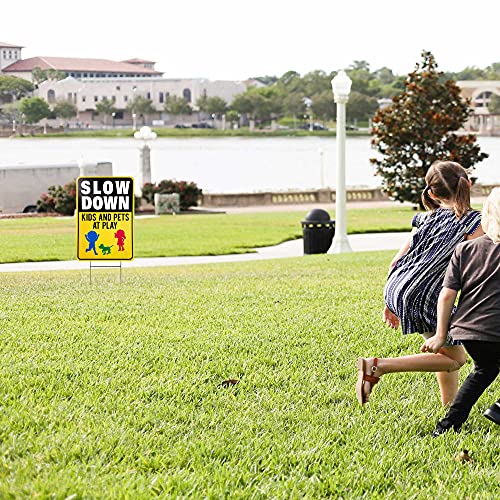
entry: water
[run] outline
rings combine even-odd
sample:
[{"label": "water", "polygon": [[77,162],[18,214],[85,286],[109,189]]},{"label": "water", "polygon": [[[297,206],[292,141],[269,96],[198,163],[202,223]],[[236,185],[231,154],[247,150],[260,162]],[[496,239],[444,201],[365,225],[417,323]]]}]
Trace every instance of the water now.
[{"label": "water", "polygon": [[[321,187],[323,165],[324,186],[335,186],[336,151],[336,138],[305,137],[297,138],[160,138],[152,143],[152,182],[168,179],[195,181],[205,192],[222,193],[239,192],[276,191],[317,188]],[[55,163],[76,160],[83,155],[88,160],[112,161],[115,175],[137,176],[139,164],[139,141],[131,138],[115,139],[105,138],[6,139],[0,139],[0,165],[22,163]],[[369,137],[348,137],[346,147],[346,185],[377,187],[380,183],[368,159],[376,155],[376,151],[371,149]],[[500,184],[500,137],[479,137],[479,143],[483,151],[489,153],[490,157],[478,165],[475,174],[481,183]]]}]

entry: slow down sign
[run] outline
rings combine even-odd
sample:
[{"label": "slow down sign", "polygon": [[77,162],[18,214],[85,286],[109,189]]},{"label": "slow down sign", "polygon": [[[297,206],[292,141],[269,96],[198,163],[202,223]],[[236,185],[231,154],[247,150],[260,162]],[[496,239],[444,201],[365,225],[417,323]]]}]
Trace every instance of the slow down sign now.
[{"label": "slow down sign", "polygon": [[78,177],[77,185],[77,259],[82,260],[133,260],[133,230],[134,196],[133,177]]}]

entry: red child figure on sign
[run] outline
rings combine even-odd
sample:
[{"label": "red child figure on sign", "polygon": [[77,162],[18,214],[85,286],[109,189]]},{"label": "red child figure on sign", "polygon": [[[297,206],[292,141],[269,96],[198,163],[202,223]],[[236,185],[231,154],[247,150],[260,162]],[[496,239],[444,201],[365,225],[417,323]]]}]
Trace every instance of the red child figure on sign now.
[{"label": "red child figure on sign", "polygon": [[126,236],[124,230],[120,229],[115,232],[114,237],[117,239],[118,251],[124,251],[124,241],[126,238]]}]

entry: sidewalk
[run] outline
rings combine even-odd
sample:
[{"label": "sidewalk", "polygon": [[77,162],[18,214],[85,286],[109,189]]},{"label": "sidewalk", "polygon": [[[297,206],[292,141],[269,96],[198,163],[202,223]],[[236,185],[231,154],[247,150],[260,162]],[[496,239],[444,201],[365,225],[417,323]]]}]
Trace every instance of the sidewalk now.
[{"label": "sidewalk", "polygon": [[[131,261],[122,261],[122,269],[131,268],[186,265],[215,263],[252,261],[303,256],[303,239],[297,239],[274,246],[255,249],[255,253],[237,254],[214,256],[196,256],[137,258]],[[398,250],[411,233],[371,233],[369,234],[348,235],[349,242],[354,252],[381,250]],[[61,261],[39,262],[13,263],[0,264],[0,272],[23,272],[46,271],[79,270],[89,270],[89,261]],[[95,267],[116,261],[95,261]]]}]

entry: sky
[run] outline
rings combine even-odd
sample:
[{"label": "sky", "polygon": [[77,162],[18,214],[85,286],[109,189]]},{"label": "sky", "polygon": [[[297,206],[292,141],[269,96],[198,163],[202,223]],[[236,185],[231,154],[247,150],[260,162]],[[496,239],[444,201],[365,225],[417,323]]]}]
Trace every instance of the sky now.
[{"label": "sky", "polygon": [[386,65],[399,75],[410,73],[420,59],[421,50],[431,50],[442,71],[459,71],[468,66],[485,67],[500,60],[500,44],[498,40],[498,21],[500,17],[500,1],[496,0],[420,0],[416,3],[398,0],[231,0],[151,0],[144,2],[125,0],[86,0],[82,2],[69,2],[65,0],[25,0],[19,4],[9,2],[2,6],[1,42],[23,45],[23,58],[39,56],[98,58],[116,60],[124,60],[136,57],[156,61],[156,70],[163,71],[166,78],[207,78],[213,80],[239,80],[266,75],[280,76],[291,69],[302,74],[315,70],[331,71],[346,68],[355,60],[366,60],[373,71]]}]

